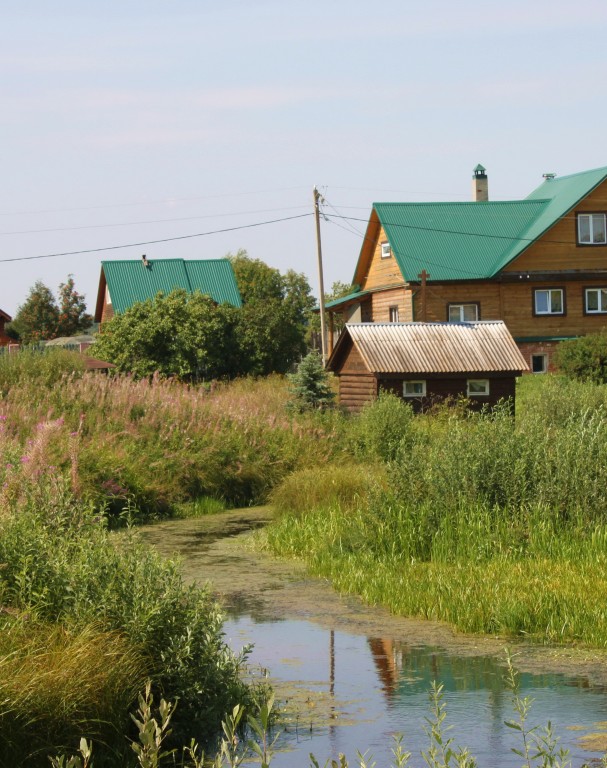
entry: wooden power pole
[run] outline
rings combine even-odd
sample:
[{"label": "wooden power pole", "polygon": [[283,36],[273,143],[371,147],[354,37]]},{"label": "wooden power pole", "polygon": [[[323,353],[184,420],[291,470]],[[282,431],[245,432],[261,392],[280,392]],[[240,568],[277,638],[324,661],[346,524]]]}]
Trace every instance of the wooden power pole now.
[{"label": "wooden power pole", "polygon": [[322,260],[322,255],[320,225],[320,217],[319,202],[323,200],[315,185],[313,192],[315,221],[316,225],[317,253],[319,280],[319,292],[320,296],[319,300],[320,312],[321,334],[321,345],[323,366],[327,364],[327,341],[325,317],[324,282]]}]

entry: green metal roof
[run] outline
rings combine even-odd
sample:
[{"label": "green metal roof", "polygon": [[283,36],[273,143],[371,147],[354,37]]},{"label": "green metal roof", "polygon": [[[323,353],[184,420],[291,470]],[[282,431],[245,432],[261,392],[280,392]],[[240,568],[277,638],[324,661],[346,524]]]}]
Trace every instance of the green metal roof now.
[{"label": "green metal roof", "polygon": [[150,259],[146,267],[141,260],[103,261],[102,266],[115,313],[122,313],[135,303],[154,298],[159,291],[166,294],[175,289],[182,289],[191,294],[197,290],[219,303],[228,303],[237,307],[241,307],[241,299],[232,267],[228,259],[195,260],[171,259]]},{"label": "green metal roof", "polygon": [[370,294],[370,290],[364,291],[356,291],[344,296],[326,303],[325,304],[325,309],[335,307],[354,299],[357,299],[366,295]]},{"label": "green metal roof", "polygon": [[384,229],[399,267],[405,280],[416,282],[423,268],[430,274],[429,281],[484,279],[492,277],[518,256],[607,178],[607,166],[559,178],[548,179],[524,200],[491,202],[419,203],[374,203],[374,208]]}]

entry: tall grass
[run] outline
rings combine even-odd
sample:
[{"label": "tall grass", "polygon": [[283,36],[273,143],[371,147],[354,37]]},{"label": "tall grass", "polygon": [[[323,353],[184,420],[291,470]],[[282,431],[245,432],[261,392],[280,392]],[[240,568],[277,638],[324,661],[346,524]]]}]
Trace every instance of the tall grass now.
[{"label": "tall grass", "polygon": [[100,755],[109,754],[115,761],[124,750],[124,735],[129,729],[129,709],[146,680],[149,665],[140,652],[118,633],[101,631],[92,625],[71,632],[60,626],[35,622],[30,618],[4,620],[0,635],[0,764],[8,766],[33,765],[48,765],[47,755],[72,743],[76,733],[103,746]]},{"label": "tall grass", "polygon": [[28,380],[12,387],[0,405],[0,419],[4,419],[4,430],[24,451],[41,424],[64,420],[63,436],[58,433],[47,450],[48,464],[74,468],[80,495],[105,505],[116,515],[127,507],[145,517],[169,512],[175,504],[207,495],[233,506],[264,502],[275,485],[296,468],[311,466],[332,458],[340,442],[334,439],[342,425],[338,414],[290,414],[285,407],[289,393],[282,379],[244,380],[208,389],[159,380],[143,380],[87,374],[79,378],[67,377],[46,388]]},{"label": "tall grass", "polygon": [[[415,419],[404,414],[405,404],[394,398],[385,398],[366,410],[351,434],[356,451],[367,451],[367,463],[382,461],[387,481],[359,495],[356,505],[343,508],[336,492],[322,500],[309,494],[310,504],[302,514],[301,504],[282,517],[267,534],[273,551],[305,557],[314,572],[330,578],[338,589],[358,593],[371,603],[382,603],[396,613],[449,621],[464,631],[509,633],[551,641],[607,645],[607,440],[607,388],[544,377],[540,384],[529,376],[529,385],[523,382],[516,420],[506,407],[492,413],[472,414],[446,409]],[[276,492],[278,498],[289,498],[289,490],[306,476],[294,474]],[[358,465],[358,484],[364,487],[365,468]],[[370,436],[361,440],[360,427],[366,423]],[[383,443],[378,425],[384,424],[387,438]]]}]

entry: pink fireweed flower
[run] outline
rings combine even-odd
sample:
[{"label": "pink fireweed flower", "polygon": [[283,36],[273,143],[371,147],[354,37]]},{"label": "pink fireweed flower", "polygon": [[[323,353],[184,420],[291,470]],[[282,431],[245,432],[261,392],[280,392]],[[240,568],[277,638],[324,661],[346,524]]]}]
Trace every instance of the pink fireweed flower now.
[{"label": "pink fireweed flower", "polygon": [[22,463],[26,463],[30,461],[30,457],[26,455],[25,455],[21,457],[21,461]]}]

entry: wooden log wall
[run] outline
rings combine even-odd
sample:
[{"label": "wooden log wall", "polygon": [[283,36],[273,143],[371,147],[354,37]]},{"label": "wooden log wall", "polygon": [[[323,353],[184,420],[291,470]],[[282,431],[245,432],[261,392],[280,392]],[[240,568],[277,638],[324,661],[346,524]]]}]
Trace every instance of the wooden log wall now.
[{"label": "wooden log wall", "polygon": [[341,373],[339,377],[339,404],[352,412],[357,412],[367,403],[371,402],[377,395],[377,380],[373,374],[347,373]]}]

